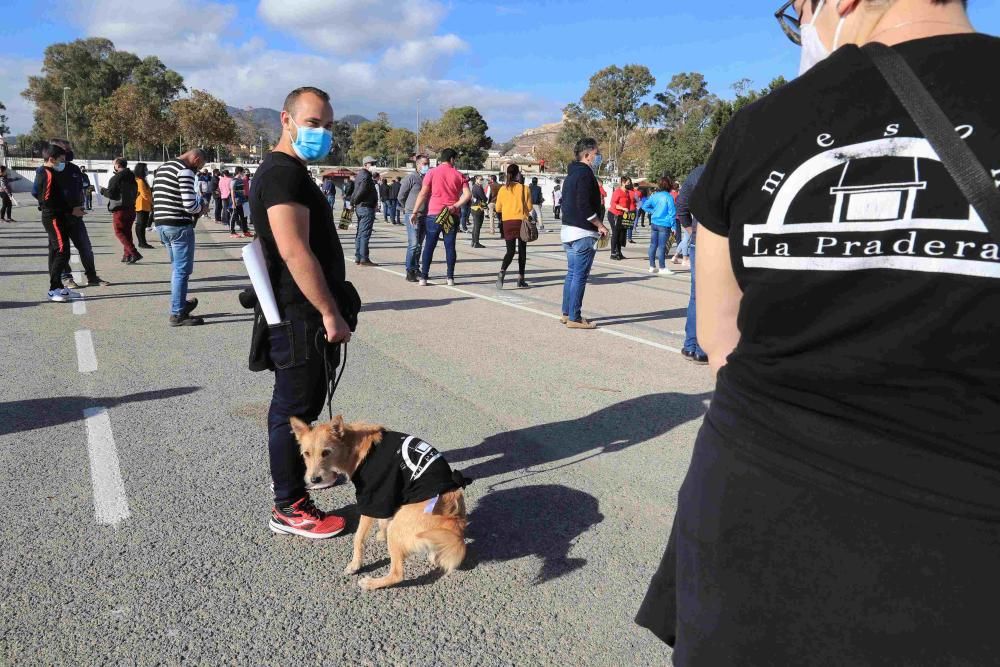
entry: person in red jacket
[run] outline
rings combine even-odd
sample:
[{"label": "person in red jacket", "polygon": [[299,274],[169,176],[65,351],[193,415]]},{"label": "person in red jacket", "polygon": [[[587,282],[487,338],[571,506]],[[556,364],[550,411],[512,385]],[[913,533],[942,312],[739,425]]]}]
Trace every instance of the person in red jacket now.
[{"label": "person in red jacket", "polygon": [[611,260],[624,260],[622,249],[626,242],[626,235],[628,227],[633,223],[636,209],[636,201],[633,195],[634,189],[631,179],[623,176],[620,180],[620,187],[613,192],[611,204],[612,223],[611,246]]}]

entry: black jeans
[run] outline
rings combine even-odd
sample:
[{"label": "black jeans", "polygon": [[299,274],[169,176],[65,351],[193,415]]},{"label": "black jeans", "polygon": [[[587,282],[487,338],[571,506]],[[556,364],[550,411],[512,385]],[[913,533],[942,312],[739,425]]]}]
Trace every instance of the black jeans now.
[{"label": "black jeans", "polygon": [[481,209],[473,209],[471,214],[473,222],[473,227],[471,245],[474,247],[481,244],[480,243],[481,230],[484,222],[485,214],[485,210]]},{"label": "black jeans", "polygon": [[136,211],[135,234],[138,246],[147,246],[146,231],[150,225],[150,221],[151,211]]},{"label": "black jeans", "polygon": [[[89,281],[95,282],[98,278],[96,271],[95,258],[91,241],[83,218],[70,215],[66,219],[69,239],[77,249],[84,272]],[[63,275],[63,279],[72,277],[69,264],[67,262]]]},{"label": "black jeans", "polygon": [[[271,357],[276,367],[273,393],[268,415],[268,439],[270,470],[274,488],[275,504],[280,507],[294,503],[306,495],[305,482],[305,465],[289,423],[291,417],[296,416],[310,424],[319,417],[326,399],[327,390],[325,368],[322,350],[317,348],[316,333],[323,325],[320,319],[292,319],[288,323],[269,328],[269,340]],[[339,358],[337,348],[329,347],[329,362],[335,367]]]},{"label": "black jeans", "polygon": [[236,224],[239,223],[240,228],[243,233],[247,233],[248,230],[247,221],[242,205],[234,205],[230,217],[229,224],[231,233],[235,233]]},{"label": "black jeans", "polygon": [[216,222],[222,222],[222,218],[223,202],[221,198],[218,193],[213,194],[214,202],[214,218]]},{"label": "black jeans", "polygon": [[49,291],[63,289],[62,280],[63,273],[69,269],[70,250],[66,217],[42,209],[42,222],[48,236],[48,247]]},{"label": "black jeans", "polygon": [[561,210],[561,206],[559,205],[555,205],[554,208],[554,218],[558,220],[559,218],[560,220]]},{"label": "black jeans", "polygon": [[2,205],[0,205],[0,219],[5,220],[11,218],[12,212],[12,198],[6,193],[0,193],[0,201],[2,201]]},{"label": "black jeans", "polygon": [[624,237],[624,225],[620,223],[621,218],[610,213],[607,214],[608,221],[610,224],[610,239],[611,257],[616,257],[621,255]]},{"label": "black jeans", "polygon": [[518,259],[519,274],[522,279],[524,278],[526,265],[526,244],[521,238],[514,240],[506,240],[507,250],[502,262],[501,271],[506,272],[513,260],[516,248]]}]

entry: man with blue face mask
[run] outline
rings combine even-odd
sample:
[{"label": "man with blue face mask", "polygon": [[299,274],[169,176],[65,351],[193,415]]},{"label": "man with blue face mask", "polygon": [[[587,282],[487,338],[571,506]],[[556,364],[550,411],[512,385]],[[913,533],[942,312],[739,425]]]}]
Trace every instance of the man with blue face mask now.
[{"label": "man with blue face mask", "polygon": [[252,181],[250,195],[251,214],[266,259],[282,324],[268,327],[269,355],[275,378],[273,393],[268,416],[270,469],[274,492],[274,505],[269,526],[273,532],[317,539],[332,537],[344,529],[344,519],[317,509],[310,499],[305,482],[305,466],[288,422],[293,415],[310,423],[318,417],[327,396],[326,361],[336,366],[340,349],[333,344],[350,341],[351,330],[334,295],[342,294],[346,283],[345,258],[328,201],[311,176],[305,164],[327,157],[332,147],[333,110],[327,94],[315,87],[297,88],[287,96],[281,113],[282,135],[275,149],[264,158]]}]

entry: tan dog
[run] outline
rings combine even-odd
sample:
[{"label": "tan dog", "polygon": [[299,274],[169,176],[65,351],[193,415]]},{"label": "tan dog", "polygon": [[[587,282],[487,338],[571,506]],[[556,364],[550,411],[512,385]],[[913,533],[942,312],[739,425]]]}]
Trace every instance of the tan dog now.
[{"label": "tan dog", "polygon": [[[364,543],[375,520],[379,522],[378,540],[386,542],[391,561],[388,575],[378,578],[365,577],[358,583],[364,590],[373,590],[394,585],[403,580],[403,563],[410,554],[427,552],[429,562],[449,573],[460,565],[465,555],[464,531],[467,523],[463,487],[469,481],[450,469],[436,450],[412,436],[386,431],[382,426],[359,423],[346,424],[341,415],[313,428],[294,416],[290,421],[306,465],[306,482],[323,483],[340,473],[346,474],[355,483],[361,515],[353,546],[353,558],[344,570],[345,574],[354,574],[362,567]],[[419,502],[404,502],[412,497],[420,497]]]}]

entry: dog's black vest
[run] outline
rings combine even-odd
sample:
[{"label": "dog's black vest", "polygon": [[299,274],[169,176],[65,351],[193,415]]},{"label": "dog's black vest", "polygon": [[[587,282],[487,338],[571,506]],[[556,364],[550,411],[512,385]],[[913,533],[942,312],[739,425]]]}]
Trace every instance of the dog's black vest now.
[{"label": "dog's black vest", "polygon": [[430,499],[442,493],[464,486],[461,475],[454,473],[443,457],[436,449],[414,436],[395,432],[384,432],[381,442],[373,446],[351,479],[356,489],[358,512],[363,515],[382,519],[391,518],[401,506]]}]

